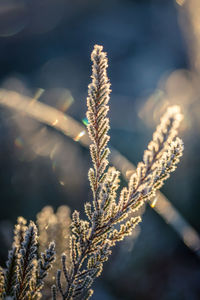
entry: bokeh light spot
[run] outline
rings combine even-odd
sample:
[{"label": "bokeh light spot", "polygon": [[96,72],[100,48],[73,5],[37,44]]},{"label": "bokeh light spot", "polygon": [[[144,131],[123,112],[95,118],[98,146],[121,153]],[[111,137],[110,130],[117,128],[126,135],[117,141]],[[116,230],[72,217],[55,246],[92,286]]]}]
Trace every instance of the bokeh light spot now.
[{"label": "bokeh light spot", "polygon": [[14,35],[18,33],[24,29],[27,23],[27,7],[23,1],[13,0],[1,0],[0,3],[0,36],[3,37],[9,37]]},{"label": "bokeh light spot", "polygon": [[74,141],[78,142],[82,136],[84,136],[86,132],[85,131],[86,130],[81,131],[74,139]]},{"label": "bokeh light spot", "polygon": [[18,148],[23,148],[24,143],[22,138],[21,137],[17,137],[14,142],[15,146]]},{"label": "bokeh light spot", "polygon": [[85,119],[82,119],[82,123],[86,126],[90,123],[89,122],[87,118],[83,118]]}]

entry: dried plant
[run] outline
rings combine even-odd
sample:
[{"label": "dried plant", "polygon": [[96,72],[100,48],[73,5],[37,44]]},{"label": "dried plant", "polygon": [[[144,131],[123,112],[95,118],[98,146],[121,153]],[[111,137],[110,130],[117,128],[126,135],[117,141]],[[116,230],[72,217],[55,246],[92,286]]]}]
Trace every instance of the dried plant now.
[{"label": "dried plant", "polygon": [[[130,178],[128,186],[122,189],[118,198],[117,195],[117,190],[119,186],[119,173],[114,167],[110,167],[106,170],[108,163],[109,148],[107,146],[109,139],[108,133],[109,127],[109,119],[107,115],[109,109],[108,105],[110,90],[110,84],[108,79],[106,70],[108,65],[107,60],[106,53],[102,51],[104,47],[96,45],[92,53],[91,58],[93,63],[92,70],[92,82],[89,86],[88,91],[87,106],[88,130],[92,143],[90,147],[90,152],[94,168],[90,168],[88,175],[93,195],[93,203],[85,202],[85,211],[88,220],[82,220],[78,211],[75,210],[72,217],[70,244],[70,266],[66,267],[66,254],[62,255],[62,272],[59,269],[57,276],[57,288],[63,299],[72,300],[85,299],[89,299],[93,292],[91,286],[95,278],[99,276],[102,272],[103,264],[108,258],[111,253],[111,248],[118,241],[123,240],[125,236],[130,235],[135,226],[141,221],[140,216],[129,218],[130,214],[135,211],[147,200],[151,199],[176,167],[183,152],[183,143],[177,136],[177,130],[182,117],[178,106],[170,107],[162,118],[160,124],[157,128],[152,140],[144,153],[143,161],[139,163],[134,174]],[[66,280],[65,288],[61,282],[61,273],[63,273]],[[56,299],[56,287],[52,286],[53,299]]]},{"label": "dried plant", "polygon": [[5,291],[5,284],[4,271],[2,267],[0,267],[0,299],[1,299]]},{"label": "dried plant", "polygon": [[[74,210],[71,221],[69,214],[69,210],[67,206],[60,207],[55,214],[51,207],[45,207],[37,216],[37,223],[39,230],[39,234],[36,226],[32,221],[28,226],[23,218],[19,218],[14,233],[14,242],[6,266],[6,270],[0,269],[0,298],[5,299],[28,300],[41,298],[41,291],[45,283],[47,288],[51,285],[52,296],[53,300],[59,299],[66,300],[80,300],[89,299],[93,293],[91,287],[94,280],[101,274],[104,262],[108,260],[112,247],[119,241],[130,235],[135,227],[141,220],[140,216],[130,216],[135,212],[148,200],[155,196],[156,192],[175,169],[183,152],[183,143],[177,136],[177,132],[182,116],[178,106],[169,107],[156,130],[143,155],[143,161],[138,164],[136,170],[131,176],[127,187],[122,188],[118,195],[120,173],[113,167],[108,167],[108,156],[110,152],[108,147],[109,135],[109,119],[107,115],[109,108],[110,83],[107,77],[107,69],[108,65],[107,58],[102,46],[96,45],[91,55],[92,63],[92,83],[89,85],[87,103],[88,132],[91,140],[90,150],[93,166],[88,173],[93,199],[92,203],[86,201],[85,208],[86,220],[81,219],[78,211]],[[57,259],[55,262],[55,244],[50,240],[56,240]],[[50,297],[44,288],[43,299]],[[57,269],[56,284],[52,284]],[[47,272],[51,273],[47,280]],[[51,271],[53,261],[55,263]],[[60,263],[62,268],[60,271]]]},{"label": "dried plant", "polygon": [[44,279],[47,275],[48,271],[51,267],[52,264],[55,259],[55,245],[52,241],[45,250],[44,253],[38,254],[38,231],[36,225],[31,220],[30,225],[26,226],[26,220],[19,216],[17,224],[14,231],[14,240],[12,248],[9,252],[5,270],[1,269],[0,272],[0,299],[14,299],[18,300],[41,299],[41,291],[44,285]]},{"label": "dried plant", "polygon": [[[70,228],[71,221],[70,214],[70,209],[65,205],[58,207],[56,214],[54,213],[53,208],[49,206],[44,207],[41,212],[37,214],[37,220],[36,222],[38,226],[39,236],[38,243],[39,241],[39,251],[43,253],[53,239],[55,243],[56,257],[51,269],[50,270],[48,276],[44,280],[45,284],[45,288],[43,291],[43,298],[49,299],[51,294],[51,287],[55,280],[55,276],[57,271],[60,267],[61,261],[60,263],[60,258],[63,253],[69,258],[69,248]],[[69,264],[69,259],[68,259],[67,263]],[[62,280],[64,284],[64,277]]]}]

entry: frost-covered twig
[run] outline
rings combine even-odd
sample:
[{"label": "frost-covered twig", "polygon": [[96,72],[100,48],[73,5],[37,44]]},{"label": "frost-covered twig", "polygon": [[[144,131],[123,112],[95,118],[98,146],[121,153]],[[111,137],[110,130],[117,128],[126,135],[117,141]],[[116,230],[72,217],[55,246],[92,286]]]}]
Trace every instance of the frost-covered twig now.
[{"label": "frost-covered twig", "polygon": [[40,292],[43,287],[44,283],[44,279],[47,275],[50,268],[51,268],[52,264],[55,259],[55,244],[51,242],[49,246],[43,254],[39,255],[38,248],[38,231],[36,225],[31,221],[29,225],[30,226],[26,226],[26,220],[19,216],[17,225],[15,226],[14,235],[14,240],[12,248],[9,252],[8,259],[5,270],[0,269],[0,299],[6,299],[21,300],[38,300],[42,297]]},{"label": "frost-covered twig", "polygon": [[[92,82],[89,86],[87,105],[88,106],[87,117],[89,122],[88,129],[89,135],[92,141],[90,148],[90,153],[92,158],[93,166],[89,171],[89,177],[91,188],[93,192],[93,206],[88,201],[85,205],[85,212],[89,221],[82,220],[78,211],[74,211],[72,218],[72,234],[70,240],[70,252],[71,264],[68,268],[65,263],[66,259],[65,255],[62,256],[62,267],[64,276],[66,280],[66,285],[64,288],[61,283],[61,271],[59,270],[57,276],[57,287],[63,300],[65,299],[70,300],[89,299],[93,292],[91,286],[95,278],[101,274],[104,262],[106,261],[111,253],[111,248],[116,242],[121,240],[132,232],[133,228],[141,221],[140,217],[129,218],[130,213],[137,210],[145,201],[151,199],[176,167],[183,152],[183,143],[177,136],[177,129],[182,118],[178,107],[173,107],[169,108],[153,136],[153,140],[149,143],[148,148],[144,153],[143,162],[139,163],[135,172],[131,177],[127,188],[123,188],[117,200],[117,190],[119,186],[119,172],[113,167],[106,169],[108,162],[107,158],[109,153],[107,145],[109,138],[108,134],[109,126],[109,120],[107,117],[110,86],[106,73],[107,65],[107,58],[101,46],[96,45],[91,56],[93,64],[92,71]],[[53,299],[56,299],[55,286],[53,289]]]}]

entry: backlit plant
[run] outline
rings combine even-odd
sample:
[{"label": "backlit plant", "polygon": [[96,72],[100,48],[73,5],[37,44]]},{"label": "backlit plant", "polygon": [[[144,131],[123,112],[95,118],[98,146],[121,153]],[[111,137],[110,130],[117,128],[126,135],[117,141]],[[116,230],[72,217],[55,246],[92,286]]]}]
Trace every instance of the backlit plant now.
[{"label": "backlit plant", "polygon": [[[102,46],[95,45],[91,56],[92,62],[92,81],[88,88],[87,108],[88,130],[91,141],[90,150],[93,166],[89,170],[88,175],[93,197],[92,201],[84,203],[86,219],[81,219],[79,212],[75,210],[72,214],[72,221],[69,216],[69,211],[67,206],[60,208],[55,215],[50,207],[44,209],[37,217],[37,222],[39,229],[39,237],[36,225],[32,222],[27,226],[24,218],[19,218],[15,228],[14,241],[5,270],[0,269],[0,299],[38,299],[42,297],[41,291],[45,284],[48,286],[52,285],[52,299],[79,300],[89,299],[93,293],[91,287],[93,282],[102,272],[104,262],[108,260],[112,247],[119,241],[123,240],[125,236],[130,235],[135,227],[141,220],[141,216],[131,217],[132,213],[136,211],[148,200],[152,199],[156,192],[175,169],[183,152],[183,143],[177,136],[177,132],[182,116],[178,106],[169,107],[164,115],[144,153],[142,162],[138,164],[136,170],[131,176],[127,186],[118,191],[120,183],[119,177],[120,173],[113,167],[108,167],[109,163],[108,159],[110,151],[108,147],[109,135],[109,119],[107,115],[109,108],[110,83],[107,77],[108,60]],[[56,245],[51,240],[56,235]],[[58,253],[55,261],[55,251]],[[46,277],[49,270],[50,276]],[[44,299],[46,289],[44,289]],[[50,292],[46,297],[50,297]]]}]

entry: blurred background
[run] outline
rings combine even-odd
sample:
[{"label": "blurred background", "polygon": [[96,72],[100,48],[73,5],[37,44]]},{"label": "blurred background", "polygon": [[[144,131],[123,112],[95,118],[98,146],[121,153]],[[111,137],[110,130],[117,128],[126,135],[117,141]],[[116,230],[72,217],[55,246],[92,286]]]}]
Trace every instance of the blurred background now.
[{"label": "blurred background", "polygon": [[[112,92],[110,104],[111,144],[134,164],[142,159],[143,152],[162,114],[169,105],[179,104],[185,117],[180,132],[185,144],[184,156],[177,170],[161,190],[177,210],[196,232],[200,232],[200,194],[199,189],[200,171],[200,4],[199,0],[73,0],[0,0],[0,88],[9,91],[14,91],[55,108],[64,113],[69,115],[85,126],[87,87],[90,81],[91,69],[90,55],[94,44],[101,44],[108,54],[109,64],[108,74],[112,85]],[[8,108],[6,104],[2,104],[0,91],[0,150],[0,235],[1,241],[0,264],[4,266],[8,250],[11,244],[13,226],[18,215],[35,220],[35,215],[46,205],[59,206],[66,203],[70,208],[83,210],[83,203],[92,198],[87,177],[88,168],[91,164],[88,150],[79,144],[83,132],[73,139],[54,128],[56,121],[51,126],[28,116],[23,112]],[[127,239],[116,247],[110,260],[105,265],[103,275],[95,283],[93,300],[200,300],[200,264],[198,252],[192,251],[161,216],[147,205],[140,228],[132,237]],[[8,96],[6,100],[8,104],[11,100]]]}]

